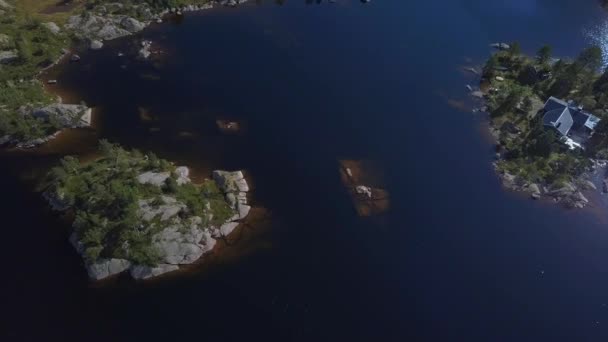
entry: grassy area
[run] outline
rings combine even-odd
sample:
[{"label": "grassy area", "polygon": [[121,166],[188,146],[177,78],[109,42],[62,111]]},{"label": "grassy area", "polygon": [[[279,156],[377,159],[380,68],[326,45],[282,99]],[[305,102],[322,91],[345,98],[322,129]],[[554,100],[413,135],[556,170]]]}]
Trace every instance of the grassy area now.
[{"label": "grassy area", "polygon": [[25,105],[39,107],[52,102],[53,98],[45,93],[41,85],[35,78],[37,74],[42,68],[51,64],[61,55],[62,48],[69,46],[70,40],[65,33],[52,33],[40,20],[21,9],[23,2],[19,2],[15,10],[0,18],[0,31],[7,41],[2,44],[0,51],[15,53],[15,58],[0,65],[0,137],[8,135],[20,140],[30,140],[45,137],[56,131],[58,127],[56,123],[49,121],[42,121],[21,113],[20,108]]},{"label": "grassy area", "polygon": [[55,13],[45,14],[44,12],[49,8],[55,7],[60,0],[20,0],[16,2],[17,14],[22,17],[29,16],[37,20],[44,22],[54,22],[62,26],[67,20],[69,16],[76,12],[81,10],[84,6],[83,1],[73,0],[78,5],[76,6],[65,7],[70,10]]},{"label": "grassy area", "polygon": [[[147,184],[140,184],[137,180],[137,176],[145,171],[164,172],[172,172],[175,168],[173,164],[152,154],[144,154],[136,150],[128,151],[102,140],[101,145],[102,156],[96,160],[83,165],[74,157],[65,157],[60,165],[51,170],[43,187],[74,209],[76,216],[74,227],[79,241],[84,244],[86,257],[90,263],[100,258],[120,258],[129,260],[137,264],[153,266],[162,258],[153,246],[152,237],[174,222],[162,222],[158,219],[148,222],[143,221],[139,216],[139,200],[149,200],[160,205],[162,195],[171,196],[187,206],[187,210],[179,215],[182,223],[195,216],[203,219],[203,226],[212,225],[219,226],[234,215],[214,181],[209,180],[200,185],[188,184],[178,185],[174,176],[168,178],[163,187]],[[212,214],[211,222],[204,222],[210,218],[208,214]]]}]

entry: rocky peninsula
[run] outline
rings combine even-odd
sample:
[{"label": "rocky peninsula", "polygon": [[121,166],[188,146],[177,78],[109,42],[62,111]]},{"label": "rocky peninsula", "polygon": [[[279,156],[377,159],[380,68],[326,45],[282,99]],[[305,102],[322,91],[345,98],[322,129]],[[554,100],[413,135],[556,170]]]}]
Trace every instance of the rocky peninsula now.
[{"label": "rocky peninsula", "polygon": [[481,111],[489,112],[490,130],[496,142],[496,159],[494,166],[506,188],[529,193],[532,199],[546,198],[573,208],[582,208],[590,203],[585,194],[601,190],[608,191],[608,184],[605,180],[608,154],[608,98],[605,94],[608,89],[608,72],[599,73],[602,63],[601,49],[594,47],[586,49],[574,60],[552,58],[550,46],[541,47],[536,56],[530,57],[522,54],[518,43],[498,43],[491,46],[499,50],[492,54],[484,66],[479,89],[469,88],[472,97],[480,99]]},{"label": "rocky peninsula", "polygon": [[82,256],[89,278],[99,280],[127,271],[136,279],[146,279],[177,270],[179,266],[196,262],[213,249],[217,240],[229,235],[249,213],[247,194],[250,190],[242,172],[213,171],[213,179],[207,179],[201,184],[193,184],[189,177],[189,169],[183,166],[179,167],[150,153],[145,154],[135,150],[129,151],[103,140],[100,145],[101,156],[92,162],[80,163],[75,157],[65,157],[59,165],[50,171],[44,187],[44,196],[54,210],[72,213],[75,218],[69,240],[76,250]]}]

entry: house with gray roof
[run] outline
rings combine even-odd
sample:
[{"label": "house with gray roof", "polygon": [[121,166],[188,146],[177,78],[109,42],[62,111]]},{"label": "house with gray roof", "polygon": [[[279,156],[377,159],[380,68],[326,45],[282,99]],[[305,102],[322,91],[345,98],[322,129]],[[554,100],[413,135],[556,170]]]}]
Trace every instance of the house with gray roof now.
[{"label": "house with gray roof", "polygon": [[600,120],[599,118],[587,112],[583,111],[582,107],[576,105],[571,101],[567,102],[551,96],[546,102],[543,109],[543,125],[548,128],[554,130],[559,136],[563,137],[569,142],[573,142],[575,146],[581,146],[589,139]]}]

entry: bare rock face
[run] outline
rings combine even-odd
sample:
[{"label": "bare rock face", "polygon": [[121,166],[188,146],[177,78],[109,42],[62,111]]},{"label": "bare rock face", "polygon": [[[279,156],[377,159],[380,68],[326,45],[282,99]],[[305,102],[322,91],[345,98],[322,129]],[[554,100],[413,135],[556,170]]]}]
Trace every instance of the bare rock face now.
[{"label": "bare rock face", "polygon": [[8,51],[0,51],[0,64],[5,64],[10,63],[18,59],[19,57],[18,52],[15,50],[10,50]]},{"label": "bare rock face", "polygon": [[92,40],[90,43],[90,49],[93,50],[98,50],[102,48],[104,43],[99,40]]},{"label": "bare rock face", "polygon": [[164,261],[169,264],[188,264],[193,262],[200,258],[204,252],[204,245],[199,244],[203,238],[204,231],[196,226],[184,227],[177,224],[166,228],[154,237],[154,245],[163,255]]},{"label": "bare rock face", "polygon": [[597,186],[592,182],[589,180],[585,180],[581,182],[581,185],[584,189],[589,190],[597,190]]},{"label": "bare rock face", "polygon": [[250,189],[241,170],[232,172],[217,170],[213,172],[213,178],[221,189],[225,194],[227,202],[232,209],[236,210],[236,214],[229,221],[243,220],[249,214],[251,207],[247,203],[247,193]]},{"label": "bare rock face", "polygon": [[31,115],[39,119],[47,121],[51,119],[51,118],[55,120],[64,128],[77,128],[90,126],[91,122],[91,114],[92,110],[86,106],[71,104],[51,104],[51,105],[32,111]]},{"label": "bare rock face", "polygon": [[219,229],[214,229],[212,233],[213,237],[218,238],[224,237],[227,236],[234,231],[239,224],[238,222],[228,222],[222,225],[221,225]]},{"label": "bare rock face", "polygon": [[231,172],[217,170],[213,172],[213,178],[224,193],[234,192],[248,192],[249,188],[247,183],[241,171],[237,171]]},{"label": "bare rock face", "polygon": [[90,14],[76,15],[69,18],[66,27],[73,30],[79,36],[93,40],[111,40],[136,33],[144,29],[146,25],[131,17],[118,15],[116,16],[112,15],[102,16],[88,13]]},{"label": "bare rock face", "polygon": [[120,26],[124,29],[132,33],[135,33],[141,31],[145,28],[145,24],[133,18],[129,17],[125,17],[120,20]]},{"label": "bare rock face", "polygon": [[6,1],[4,0],[0,0],[0,8],[6,9],[9,10],[7,9],[11,9],[14,7]]},{"label": "bare rock face", "polygon": [[189,227],[174,225],[166,228],[153,238],[154,246],[161,252],[164,263],[176,265],[183,264],[191,264],[200,258],[206,253],[212,250],[215,245],[216,241],[207,229],[203,229],[198,225],[194,224]]},{"label": "bare rock face", "polygon": [[166,273],[175,271],[180,268],[176,265],[161,264],[154,267],[140,265],[134,266],[130,268],[130,275],[135,279],[147,279],[161,275]]},{"label": "bare rock face", "polygon": [[90,278],[95,280],[99,280],[122,272],[130,268],[131,264],[128,260],[120,259],[101,259],[95,263],[87,265],[87,272]]},{"label": "bare rock face", "polygon": [[535,199],[540,199],[541,195],[541,191],[540,187],[536,184],[533,183],[528,186],[528,190],[530,193],[532,198]]},{"label": "bare rock face", "polygon": [[160,218],[161,222],[166,221],[176,216],[182,211],[186,209],[186,205],[177,201],[175,198],[168,196],[161,196],[162,203],[157,205],[153,205],[153,200],[140,200],[138,204],[139,206],[139,214],[142,220],[148,222],[156,218]]},{"label": "bare rock face", "polygon": [[55,23],[53,22],[49,22],[41,24],[52,33],[55,34],[59,34],[61,31],[60,27]]},{"label": "bare rock face", "polygon": [[170,177],[170,173],[168,172],[163,172],[157,173],[149,171],[142,174],[137,177],[138,182],[141,184],[149,184],[154,185],[160,187],[164,185],[166,180],[166,179]]},{"label": "bare rock face", "polygon": [[248,216],[249,213],[251,209],[251,206],[245,204],[241,204],[239,203],[237,207],[238,215],[240,220],[241,220]]},{"label": "bare rock face", "polygon": [[0,33],[0,48],[4,48],[8,46],[9,46],[11,40],[10,36],[9,36],[5,34]]},{"label": "bare rock face", "polygon": [[[66,104],[56,103],[41,108],[33,109],[27,106],[22,106],[18,112],[24,116],[31,116],[37,119],[47,122],[52,121],[57,124],[57,131],[48,136],[32,140],[26,141],[17,140],[12,137],[8,136],[2,138],[2,143],[13,144],[19,148],[31,148],[46,143],[59,135],[61,129],[68,128],[76,128],[87,127],[91,125],[92,113],[92,109],[82,105]],[[62,209],[53,208],[57,210]]]},{"label": "bare rock face", "polygon": [[178,177],[177,182],[178,185],[181,185],[186,184],[191,182],[190,177],[189,179],[190,172],[189,168],[184,166],[181,166],[176,168],[174,172],[177,177]]},{"label": "bare rock face", "polygon": [[211,250],[215,243],[200,217],[193,217],[187,220],[180,219],[178,215],[181,211],[187,208],[184,204],[179,202],[174,198],[167,196],[162,196],[162,203],[154,205],[151,200],[140,200],[139,205],[139,214],[143,221],[150,222],[159,217],[161,222],[168,222],[167,226],[158,233],[153,236],[153,246],[160,253],[165,264],[179,265],[180,264],[189,264],[197,260],[205,253]]},{"label": "bare rock face", "polygon": [[104,17],[88,14],[78,15],[70,17],[66,23],[66,27],[75,31],[79,35],[91,39],[97,39],[108,40],[118,38],[129,34],[128,31],[119,29],[112,25],[108,25],[109,22]]},{"label": "bare rock face", "polygon": [[550,190],[549,194],[554,197],[566,197],[572,195],[576,192],[576,188],[572,183],[568,182],[567,182],[560,187],[552,187]]},{"label": "bare rock face", "polygon": [[[161,187],[165,184],[166,180],[172,175],[168,172],[155,172],[149,171],[139,175],[137,178],[140,184],[149,184]],[[189,176],[190,172],[188,168],[184,166],[180,166],[175,169],[174,174],[178,177],[176,181],[178,185],[182,185],[186,184],[191,183]]]}]

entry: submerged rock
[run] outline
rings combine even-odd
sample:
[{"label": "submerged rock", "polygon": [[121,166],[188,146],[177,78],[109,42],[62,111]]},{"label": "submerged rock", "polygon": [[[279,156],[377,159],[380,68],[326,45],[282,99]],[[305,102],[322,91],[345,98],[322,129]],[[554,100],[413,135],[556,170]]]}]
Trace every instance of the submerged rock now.
[{"label": "submerged rock", "polygon": [[469,94],[472,96],[476,98],[482,98],[484,97],[484,93],[482,91],[478,90],[477,91],[473,91]]},{"label": "submerged rock", "polygon": [[476,75],[479,75],[480,73],[476,68],[472,67],[465,67],[464,70],[472,73]]},{"label": "submerged rock", "polygon": [[151,42],[149,41],[143,41],[142,43],[142,47],[139,51],[138,54],[140,58],[145,59],[149,58],[149,57],[151,54],[150,47],[151,49]]},{"label": "submerged rock", "polygon": [[372,198],[372,189],[373,188],[362,185],[358,185],[360,186],[356,186],[355,190],[357,194],[361,194],[367,196],[368,198]]},{"label": "submerged rock", "polygon": [[501,50],[506,50],[510,49],[510,45],[506,43],[501,42],[499,43],[494,43],[489,45],[492,47]]}]

